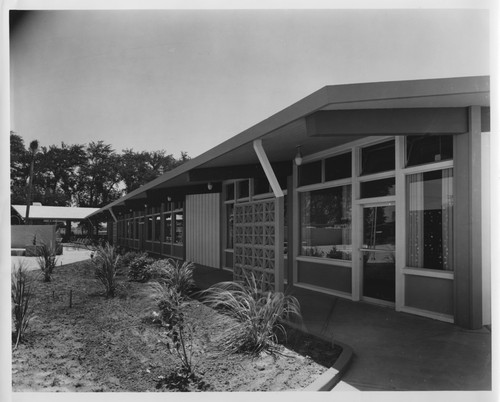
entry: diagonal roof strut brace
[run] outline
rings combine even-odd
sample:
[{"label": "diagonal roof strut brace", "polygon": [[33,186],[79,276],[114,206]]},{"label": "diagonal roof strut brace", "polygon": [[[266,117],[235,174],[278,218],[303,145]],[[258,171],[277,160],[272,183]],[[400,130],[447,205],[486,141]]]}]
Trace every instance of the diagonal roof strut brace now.
[{"label": "diagonal roof strut brace", "polygon": [[109,208],[109,210],[114,220],[114,222],[117,222],[117,219],[114,213],[112,208]]},{"label": "diagonal roof strut brace", "polygon": [[253,140],[253,147],[271,187],[276,198],[283,197],[284,194],[274,172],[265,152],[263,148],[261,139]]}]

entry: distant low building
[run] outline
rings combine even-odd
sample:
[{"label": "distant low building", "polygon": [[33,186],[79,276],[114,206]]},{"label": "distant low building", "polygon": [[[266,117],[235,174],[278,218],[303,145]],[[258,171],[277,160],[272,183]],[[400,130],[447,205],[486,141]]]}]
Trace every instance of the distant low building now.
[{"label": "distant low building", "polygon": [[[72,223],[76,223],[85,221],[87,217],[98,210],[98,208],[78,207],[44,206],[38,203],[34,203],[30,207],[29,219],[31,224],[35,225],[54,224],[60,229],[61,236],[65,239],[71,237]],[[13,224],[23,224],[26,217],[26,205],[12,205],[11,222]]]}]

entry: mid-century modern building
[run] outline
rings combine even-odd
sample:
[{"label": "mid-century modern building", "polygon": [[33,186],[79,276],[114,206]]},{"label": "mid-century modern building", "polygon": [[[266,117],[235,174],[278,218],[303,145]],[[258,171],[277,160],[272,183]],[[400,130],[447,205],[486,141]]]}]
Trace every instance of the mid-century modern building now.
[{"label": "mid-century modern building", "polygon": [[451,322],[466,328],[477,328],[490,323],[489,136],[490,132],[489,76],[326,86],[280,112],[97,211],[90,218],[109,221],[109,240],[118,245],[159,255],[189,260],[201,265],[231,271],[237,280],[251,272],[259,273],[270,288],[281,290],[286,286],[300,287],[357,301],[385,305],[396,310]]}]

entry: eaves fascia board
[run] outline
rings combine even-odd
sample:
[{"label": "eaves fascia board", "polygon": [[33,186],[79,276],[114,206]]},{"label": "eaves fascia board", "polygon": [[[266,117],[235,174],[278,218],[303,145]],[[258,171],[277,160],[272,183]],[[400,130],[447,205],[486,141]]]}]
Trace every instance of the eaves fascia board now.
[{"label": "eaves fascia board", "polygon": [[394,99],[403,99],[425,97],[437,97],[441,96],[480,93],[490,93],[489,76],[473,76],[469,77],[463,77],[443,78],[416,80],[351,84],[328,86],[326,88],[328,105],[355,102],[384,101]]}]

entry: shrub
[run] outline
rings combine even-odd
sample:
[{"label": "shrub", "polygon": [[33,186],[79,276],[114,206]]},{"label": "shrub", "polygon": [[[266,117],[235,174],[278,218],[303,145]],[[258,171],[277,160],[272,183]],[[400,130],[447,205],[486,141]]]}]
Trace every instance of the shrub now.
[{"label": "shrub", "polygon": [[107,243],[105,246],[97,246],[95,250],[95,255],[92,261],[95,265],[95,276],[102,284],[105,288],[106,293],[106,297],[114,297],[117,285],[116,280],[116,269],[119,258],[113,246]]},{"label": "shrub", "polygon": [[149,272],[152,278],[161,283],[173,289],[183,297],[188,296],[191,289],[194,287],[195,283],[193,277],[194,267],[195,269],[194,263],[185,261],[181,265],[178,260],[170,259],[163,259],[156,261],[149,266]]},{"label": "shrub", "polygon": [[147,253],[143,253],[138,256],[132,259],[129,265],[129,269],[128,276],[129,280],[133,281],[142,282],[146,282],[151,278],[151,274],[150,270],[148,266],[154,262],[154,259],[149,257]]},{"label": "shrub", "polygon": [[52,243],[48,244],[42,243],[38,248],[38,252],[37,259],[39,267],[43,274],[44,280],[46,282],[50,282],[53,271],[57,263],[56,249]]},{"label": "shrub", "polygon": [[34,295],[34,282],[31,280],[27,270],[21,262],[14,270],[11,275],[11,287],[12,313],[14,330],[12,335],[15,342],[15,349],[23,339],[26,331],[33,316],[32,299]]},{"label": "shrub", "polygon": [[118,266],[118,270],[122,271],[122,273],[127,272],[132,261],[136,258],[142,254],[139,252],[129,251],[119,256]]},{"label": "shrub", "polygon": [[281,323],[293,316],[301,318],[299,301],[295,297],[278,292],[264,292],[253,274],[244,283],[236,282],[221,282],[202,292],[205,303],[214,308],[220,309],[234,319],[234,325],[227,327],[226,336],[222,343],[223,348],[231,352],[248,352],[254,354],[258,354],[263,351],[276,351],[278,341],[277,336],[278,330],[286,336],[286,331]]}]

